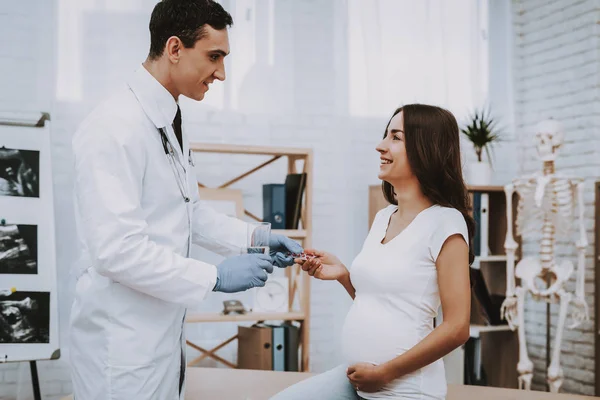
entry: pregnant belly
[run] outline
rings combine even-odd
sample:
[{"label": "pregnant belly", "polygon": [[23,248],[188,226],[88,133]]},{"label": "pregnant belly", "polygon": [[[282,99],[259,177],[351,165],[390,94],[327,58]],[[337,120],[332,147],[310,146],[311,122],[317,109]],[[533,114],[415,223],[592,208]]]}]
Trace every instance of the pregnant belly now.
[{"label": "pregnant belly", "polygon": [[381,305],[377,306],[373,304],[367,299],[362,301],[355,300],[346,318],[342,334],[342,349],[345,361],[349,363],[365,362],[379,364],[390,360],[412,348],[418,341],[417,325],[414,320],[405,314],[382,309]]}]

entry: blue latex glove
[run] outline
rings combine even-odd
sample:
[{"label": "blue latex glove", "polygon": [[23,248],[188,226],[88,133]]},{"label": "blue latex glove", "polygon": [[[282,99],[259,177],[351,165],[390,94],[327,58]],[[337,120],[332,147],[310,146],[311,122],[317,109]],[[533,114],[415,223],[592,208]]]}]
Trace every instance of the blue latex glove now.
[{"label": "blue latex glove", "polygon": [[213,291],[228,293],[240,292],[255,287],[263,287],[268,277],[268,273],[273,273],[273,267],[270,256],[265,254],[245,254],[225,259],[222,263],[217,266],[217,281]]},{"label": "blue latex glove", "polygon": [[287,256],[287,253],[301,253],[304,251],[301,245],[285,236],[280,234],[271,234],[269,244],[272,263],[280,268],[284,268],[294,264],[294,256]]}]

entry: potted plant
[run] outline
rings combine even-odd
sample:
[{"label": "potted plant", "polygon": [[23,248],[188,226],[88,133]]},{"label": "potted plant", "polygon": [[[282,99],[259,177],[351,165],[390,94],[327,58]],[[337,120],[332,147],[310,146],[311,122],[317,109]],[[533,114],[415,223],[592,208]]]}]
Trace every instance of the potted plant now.
[{"label": "potted plant", "polygon": [[[490,151],[493,143],[500,141],[499,133],[496,127],[496,122],[490,115],[489,110],[482,109],[480,110],[476,109],[469,117],[468,123],[460,130],[473,145],[477,157],[477,161],[470,164],[468,170],[468,175],[467,180],[470,185],[487,185],[491,182],[492,168],[492,160]],[[488,161],[484,161],[483,156],[484,150]]]}]

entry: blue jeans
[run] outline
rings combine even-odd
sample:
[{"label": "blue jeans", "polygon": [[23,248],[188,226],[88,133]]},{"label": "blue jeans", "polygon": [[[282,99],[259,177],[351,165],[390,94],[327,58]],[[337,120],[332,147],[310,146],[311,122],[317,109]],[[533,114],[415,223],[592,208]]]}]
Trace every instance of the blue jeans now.
[{"label": "blue jeans", "polygon": [[309,399],[314,400],[360,400],[364,399],[358,395],[348,379],[346,375],[346,365],[340,365],[340,366],[321,374],[309,378],[289,387],[269,399],[272,400],[305,400]]}]

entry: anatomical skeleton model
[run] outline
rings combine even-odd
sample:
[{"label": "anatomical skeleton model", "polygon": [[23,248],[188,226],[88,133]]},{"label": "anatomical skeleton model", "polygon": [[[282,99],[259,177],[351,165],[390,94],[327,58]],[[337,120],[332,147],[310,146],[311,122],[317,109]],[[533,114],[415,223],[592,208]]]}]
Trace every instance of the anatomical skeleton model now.
[{"label": "anatomical skeleton model", "polygon": [[[560,125],[552,120],[543,121],[537,126],[536,143],[538,154],[543,164],[543,172],[515,179],[504,187],[507,207],[507,233],[504,246],[507,254],[507,281],[506,298],[501,308],[501,314],[507,321],[512,330],[518,329],[519,351],[519,361],[517,365],[519,388],[530,390],[533,373],[533,364],[528,356],[525,337],[524,305],[526,294],[530,293],[534,300],[560,304],[558,322],[550,364],[547,371],[547,379],[551,392],[559,392],[563,381],[563,373],[560,363],[561,345],[569,304],[572,304],[571,316],[573,321],[569,328],[574,328],[590,317],[584,291],[585,253],[588,244],[583,218],[584,206],[583,199],[584,181],[579,178],[572,178],[555,173],[554,164],[558,150],[564,141]],[[575,294],[569,292],[564,288],[574,269],[573,263],[568,260],[556,261],[555,250],[556,237],[564,235],[570,239],[576,208],[577,212],[578,239],[576,245],[578,257]],[[541,232],[539,255],[526,257],[519,261],[515,268],[515,254],[518,246],[513,236],[513,222],[512,199],[515,192],[519,194],[516,222],[517,234],[523,237],[534,232]],[[516,286],[515,278],[520,278],[520,286]],[[541,282],[550,284],[540,287]]]}]

